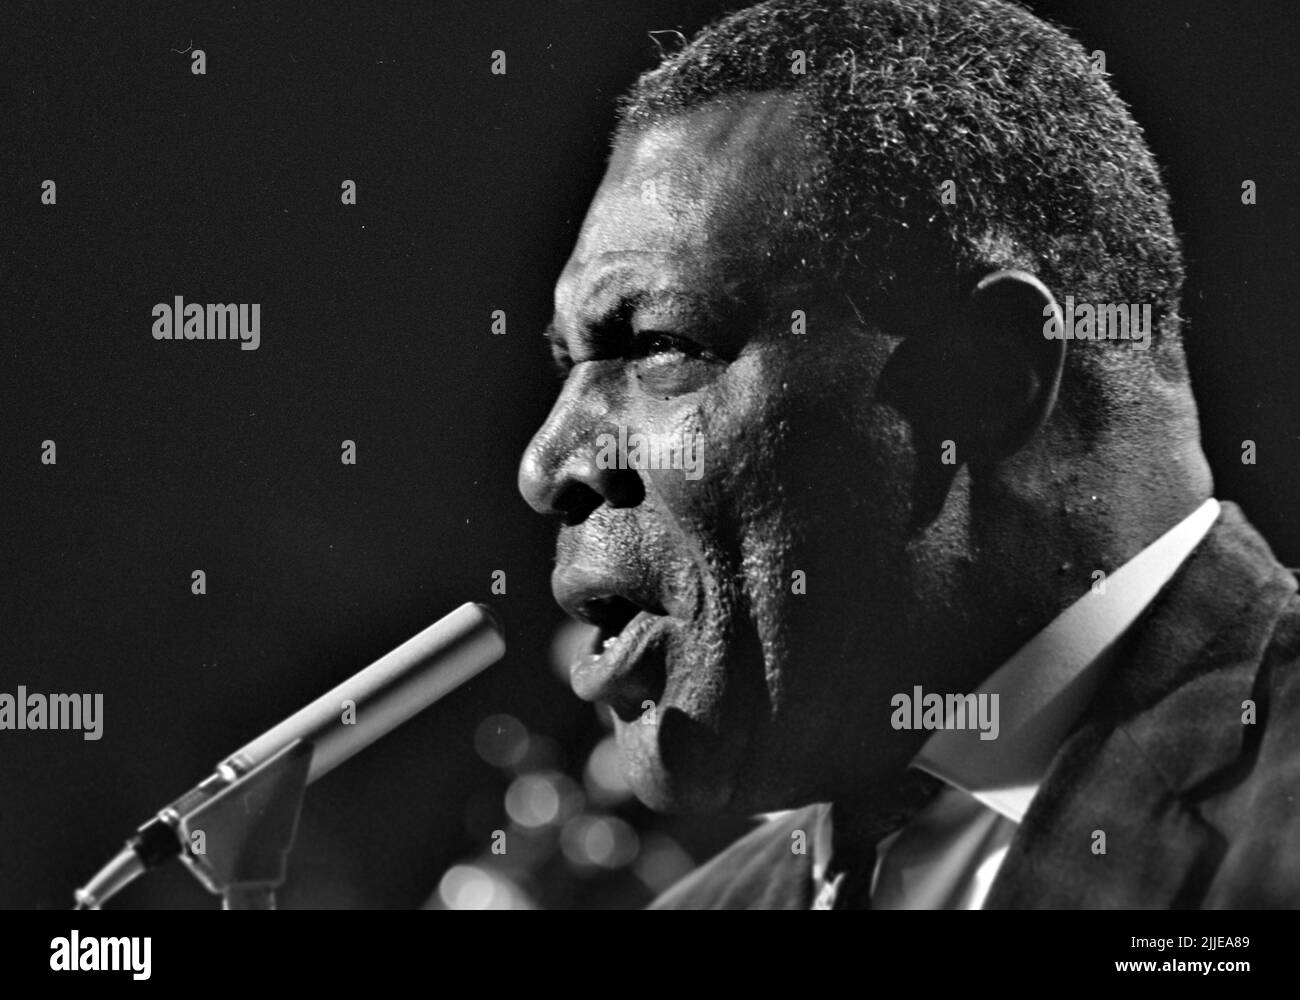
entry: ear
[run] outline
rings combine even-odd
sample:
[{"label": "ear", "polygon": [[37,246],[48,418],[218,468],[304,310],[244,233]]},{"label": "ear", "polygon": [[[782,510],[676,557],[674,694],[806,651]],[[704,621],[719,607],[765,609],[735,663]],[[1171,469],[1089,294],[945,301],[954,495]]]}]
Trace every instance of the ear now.
[{"label": "ear", "polygon": [[951,414],[963,430],[954,436],[965,437],[965,460],[975,464],[992,462],[1014,453],[1027,444],[1044,424],[1055,406],[1064,367],[1066,340],[1050,334],[1062,330],[1061,310],[1050,290],[1036,276],[1020,270],[998,270],[979,280],[950,332],[953,348],[946,380],[951,380],[952,397],[964,412]]},{"label": "ear", "polygon": [[913,529],[919,529],[937,515],[960,465],[978,469],[1016,452],[1035,436],[1055,406],[1065,359],[1066,341],[1046,334],[1061,330],[1061,311],[1051,291],[1031,273],[1003,269],[983,276],[936,329],[906,337],[885,367],[878,390],[882,400],[896,407],[912,424],[917,460],[913,491]]}]

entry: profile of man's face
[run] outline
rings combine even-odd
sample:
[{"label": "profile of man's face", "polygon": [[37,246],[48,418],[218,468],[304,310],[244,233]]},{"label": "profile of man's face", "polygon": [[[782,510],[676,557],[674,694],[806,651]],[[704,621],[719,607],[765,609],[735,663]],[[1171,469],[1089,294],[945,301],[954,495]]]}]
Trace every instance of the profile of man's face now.
[{"label": "profile of man's face", "polygon": [[[574,665],[572,682],[579,696],[610,705],[629,780],[642,801],[659,809],[773,809],[825,797],[848,779],[865,783],[902,767],[917,745],[889,727],[889,696],[922,680],[910,655],[923,624],[905,540],[910,508],[909,427],[874,391],[897,339],[871,325],[845,291],[827,288],[793,260],[773,277],[768,265],[820,155],[804,138],[795,98],[767,93],[693,110],[627,136],[618,145],[556,289],[551,341],[568,373],[560,397],[523,456],[519,488],[536,510],[561,517],[552,589],[569,613],[601,626],[609,648]],[[609,441],[698,444],[699,468],[609,468]]]}]

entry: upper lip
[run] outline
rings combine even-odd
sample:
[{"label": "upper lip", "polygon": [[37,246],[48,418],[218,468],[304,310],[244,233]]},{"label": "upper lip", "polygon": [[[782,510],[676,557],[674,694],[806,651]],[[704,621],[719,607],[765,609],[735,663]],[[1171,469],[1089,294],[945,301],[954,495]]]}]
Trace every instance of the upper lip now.
[{"label": "upper lip", "polygon": [[572,565],[557,567],[552,576],[552,589],[556,601],[570,616],[598,627],[602,637],[617,635],[639,612],[644,611],[656,615],[663,615],[667,613],[657,594],[642,581],[632,579],[625,573]]}]

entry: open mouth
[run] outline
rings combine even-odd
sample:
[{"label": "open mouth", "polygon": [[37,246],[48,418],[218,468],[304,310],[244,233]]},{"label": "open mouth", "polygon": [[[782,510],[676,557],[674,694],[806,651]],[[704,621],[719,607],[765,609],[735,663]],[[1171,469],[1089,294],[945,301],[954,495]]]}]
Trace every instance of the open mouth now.
[{"label": "open mouth", "polygon": [[623,722],[632,722],[643,715],[647,702],[657,702],[662,696],[665,682],[664,659],[654,636],[661,634],[669,619],[658,611],[647,609],[628,599],[617,595],[588,598],[574,609],[578,617],[597,627],[591,648],[571,666],[571,682],[576,694],[584,700],[606,702]]},{"label": "open mouth", "polygon": [[667,658],[666,641],[675,623],[660,599],[660,591],[653,580],[633,576],[626,565],[600,566],[572,563],[556,567],[551,584],[557,602],[574,618],[595,627],[592,644],[570,667],[570,682],[575,693],[586,701],[607,703],[624,721],[635,719],[645,711],[647,700],[657,703],[664,696]]},{"label": "open mouth", "polygon": [[643,609],[631,600],[615,595],[591,598],[584,602],[579,610],[579,617],[596,627],[597,631],[591,652],[598,654],[610,648],[624,630]]}]

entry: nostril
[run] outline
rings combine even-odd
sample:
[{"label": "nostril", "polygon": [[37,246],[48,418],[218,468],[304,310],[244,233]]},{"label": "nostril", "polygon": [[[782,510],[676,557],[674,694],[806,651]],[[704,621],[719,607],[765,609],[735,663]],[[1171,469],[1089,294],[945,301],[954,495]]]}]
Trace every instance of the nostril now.
[{"label": "nostril", "polygon": [[577,480],[571,480],[562,486],[553,501],[554,510],[562,519],[567,526],[574,526],[581,523],[603,503],[603,498],[592,488]]},{"label": "nostril", "polygon": [[606,473],[607,478],[603,484],[605,499],[611,507],[625,508],[638,506],[645,499],[645,487],[640,475],[633,470],[615,469]]},{"label": "nostril", "polygon": [[613,508],[626,508],[638,506],[644,499],[645,491],[640,476],[632,470],[602,470],[594,478],[576,477],[568,479],[559,489],[551,505],[569,527],[582,522],[604,503]]},{"label": "nostril", "polygon": [[587,456],[571,455],[567,462],[546,462],[542,451],[531,445],[521,462],[518,477],[519,490],[529,504],[539,513],[560,517],[569,527],[581,523],[603,504],[616,508],[636,507],[645,499],[645,488],[639,474],[631,469],[602,469]]}]

